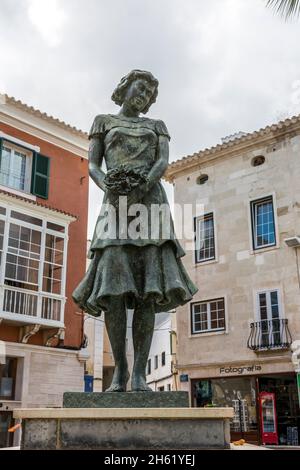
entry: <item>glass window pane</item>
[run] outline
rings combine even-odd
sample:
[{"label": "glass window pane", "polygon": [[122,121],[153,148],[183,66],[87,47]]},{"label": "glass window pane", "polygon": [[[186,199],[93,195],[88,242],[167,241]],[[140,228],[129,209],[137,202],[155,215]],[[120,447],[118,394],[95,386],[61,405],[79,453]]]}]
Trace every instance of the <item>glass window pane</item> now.
[{"label": "glass window pane", "polygon": [[[193,324],[194,332],[209,331],[209,330],[224,329],[225,327],[225,308],[223,299],[218,299],[220,300],[209,302],[210,303],[204,302],[193,306]],[[195,308],[199,313],[195,314]],[[200,306],[200,311],[198,310]]]},{"label": "glass window pane", "polygon": [[42,226],[42,220],[25,214],[17,212],[18,211],[11,211],[11,217],[16,219],[24,221],[35,225]]},{"label": "glass window pane", "polygon": [[48,228],[55,231],[64,233],[65,231],[65,227],[51,222],[47,222],[47,228]]},{"label": "glass window pane", "polygon": [[275,229],[273,207],[273,202],[272,198],[271,198],[253,203],[253,220],[252,220],[255,242],[254,248],[258,248],[266,246],[274,245],[276,241],[275,238]]},{"label": "glass window pane", "polygon": [[27,158],[26,154],[21,151],[14,148],[11,148],[4,144],[2,152],[0,174],[0,184],[2,184],[16,189],[23,190],[25,189],[25,185],[26,163]]},{"label": "glass window pane", "polygon": [[215,248],[214,233],[213,214],[208,214],[202,218],[197,221],[197,232],[196,241],[197,261],[199,262],[216,258],[215,257]]}]

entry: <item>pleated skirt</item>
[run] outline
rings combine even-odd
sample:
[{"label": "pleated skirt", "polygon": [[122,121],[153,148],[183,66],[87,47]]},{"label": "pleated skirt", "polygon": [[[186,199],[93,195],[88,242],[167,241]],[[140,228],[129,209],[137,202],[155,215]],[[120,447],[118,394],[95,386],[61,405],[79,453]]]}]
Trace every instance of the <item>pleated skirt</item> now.
[{"label": "pleated skirt", "polygon": [[176,247],[172,241],[168,241],[159,246],[149,244],[143,247],[133,245],[109,246],[99,250],[95,250],[87,272],[78,286],[73,293],[73,299],[84,311],[94,316],[100,316],[102,311],[112,311],[117,299],[122,300],[128,309],[134,309],[138,304],[150,305],[154,313],[168,311],[188,302],[198,290],[189,277],[182,263],[181,259],[176,257]]}]

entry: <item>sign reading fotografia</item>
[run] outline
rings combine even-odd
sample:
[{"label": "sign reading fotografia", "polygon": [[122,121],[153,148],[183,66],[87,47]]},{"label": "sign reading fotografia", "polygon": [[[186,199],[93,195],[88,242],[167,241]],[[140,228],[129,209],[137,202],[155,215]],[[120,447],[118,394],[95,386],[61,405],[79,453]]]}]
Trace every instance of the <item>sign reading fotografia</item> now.
[{"label": "sign reading fotografia", "polygon": [[254,365],[243,366],[239,366],[233,367],[234,366],[222,367],[219,370],[219,371],[221,375],[231,374],[235,374],[240,375],[258,372],[262,371],[262,367],[259,365],[252,364]]}]

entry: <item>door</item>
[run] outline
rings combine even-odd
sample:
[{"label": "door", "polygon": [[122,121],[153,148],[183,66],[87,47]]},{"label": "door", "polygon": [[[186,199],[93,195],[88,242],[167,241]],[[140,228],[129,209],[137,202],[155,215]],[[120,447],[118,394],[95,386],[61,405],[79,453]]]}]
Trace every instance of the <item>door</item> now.
[{"label": "door", "polygon": [[281,324],[280,319],[279,296],[279,292],[275,290],[258,293],[258,313],[260,324],[260,343],[261,347],[267,347],[265,348],[280,346],[281,344]]},{"label": "door", "polygon": [[0,448],[4,448],[12,446],[13,434],[14,433],[9,433],[8,430],[12,425],[13,427],[13,419],[12,412],[2,411],[0,411]]},{"label": "door", "polygon": [[274,444],[278,445],[278,439],[277,418],[276,414],[275,393],[261,392],[259,394],[259,407],[261,428],[262,444]]}]

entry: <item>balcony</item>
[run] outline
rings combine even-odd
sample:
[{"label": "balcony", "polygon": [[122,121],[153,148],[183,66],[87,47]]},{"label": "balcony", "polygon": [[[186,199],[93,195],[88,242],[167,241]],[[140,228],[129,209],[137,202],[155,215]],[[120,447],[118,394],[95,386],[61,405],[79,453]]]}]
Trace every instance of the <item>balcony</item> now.
[{"label": "balcony", "polygon": [[38,292],[7,286],[0,286],[0,320],[2,319],[8,322],[12,322],[20,325],[33,324],[47,327],[62,328],[64,325],[64,299],[54,295],[49,295]]},{"label": "balcony", "polygon": [[250,334],[247,343],[247,347],[252,350],[257,351],[264,351],[278,349],[282,350],[289,349],[292,342],[292,338],[288,326],[288,319],[274,319],[272,320],[263,320],[256,322],[250,323]]}]

